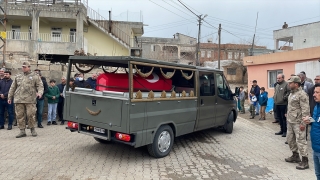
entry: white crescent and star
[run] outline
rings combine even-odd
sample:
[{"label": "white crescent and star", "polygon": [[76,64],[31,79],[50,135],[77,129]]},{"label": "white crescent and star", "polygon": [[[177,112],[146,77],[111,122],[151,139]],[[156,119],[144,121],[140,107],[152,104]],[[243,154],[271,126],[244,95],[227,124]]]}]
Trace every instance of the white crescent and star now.
[{"label": "white crescent and star", "polygon": [[153,77],[153,79],[145,79],[150,83],[157,83],[155,82],[159,81],[159,77],[156,73],[152,73]]}]

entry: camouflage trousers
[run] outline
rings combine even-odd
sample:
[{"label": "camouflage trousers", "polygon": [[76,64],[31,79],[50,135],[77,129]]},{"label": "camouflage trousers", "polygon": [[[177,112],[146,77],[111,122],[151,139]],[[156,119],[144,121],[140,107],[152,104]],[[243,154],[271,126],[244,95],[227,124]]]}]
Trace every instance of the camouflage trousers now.
[{"label": "camouflage trousers", "polygon": [[307,147],[306,134],[306,130],[302,131],[300,129],[300,124],[296,123],[289,123],[288,121],[287,126],[287,141],[291,151],[294,152],[300,153],[301,156],[306,157],[308,156],[307,150],[308,151]]},{"label": "camouflage trousers", "polygon": [[[24,129],[26,128],[26,124],[25,119],[27,119],[28,123],[28,127],[33,128],[35,127],[35,124],[36,104],[28,103],[16,103],[15,105],[15,109],[16,117],[18,124],[18,128],[20,129]],[[24,117],[28,116],[27,117],[27,118]]]}]

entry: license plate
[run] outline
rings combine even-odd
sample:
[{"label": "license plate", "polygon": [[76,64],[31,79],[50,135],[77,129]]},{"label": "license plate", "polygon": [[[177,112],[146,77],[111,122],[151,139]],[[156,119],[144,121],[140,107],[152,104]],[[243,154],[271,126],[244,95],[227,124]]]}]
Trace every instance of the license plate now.
[{"label": "license plate", "polygon": [[94,127],[94,132],[103,133],[105,133],[105,129],[96,127]]}]

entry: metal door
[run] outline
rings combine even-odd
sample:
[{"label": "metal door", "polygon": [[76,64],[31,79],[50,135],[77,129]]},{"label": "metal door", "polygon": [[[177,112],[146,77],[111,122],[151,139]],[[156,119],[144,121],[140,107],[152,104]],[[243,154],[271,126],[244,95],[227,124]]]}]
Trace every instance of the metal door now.
[{"label": "metal door", "polygon": [[214,76],[213,72],[201,72],[200,70],[199,75],[199,101],[198,105],[199,107],[198,114],[198,118],[196,126],[196,130],[199,130],[208,128],[213,126],[215,117],[214,111],[215,107],[215,93]]},{"label": "metal door", "polygon": [[214,125],[216,126],[220,126],[225,124],[226,121],[229,114],[235,105],[234,96],[233,96],[228,84],[223,74],[223,72],[217,72],[215,77],[216,83],[216,92],[215,113],[215,121]]}]

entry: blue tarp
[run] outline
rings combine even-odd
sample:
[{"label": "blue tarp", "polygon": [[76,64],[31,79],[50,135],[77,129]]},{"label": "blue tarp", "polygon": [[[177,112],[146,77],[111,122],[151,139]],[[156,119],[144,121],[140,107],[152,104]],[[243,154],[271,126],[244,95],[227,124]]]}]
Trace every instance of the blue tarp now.
[{"label": "blue tarp", "polygon": [[268,98],[267,107],[266,108],[266,112],[271,112],[269,111],[273,110],[274,99],[272,98]]}]

